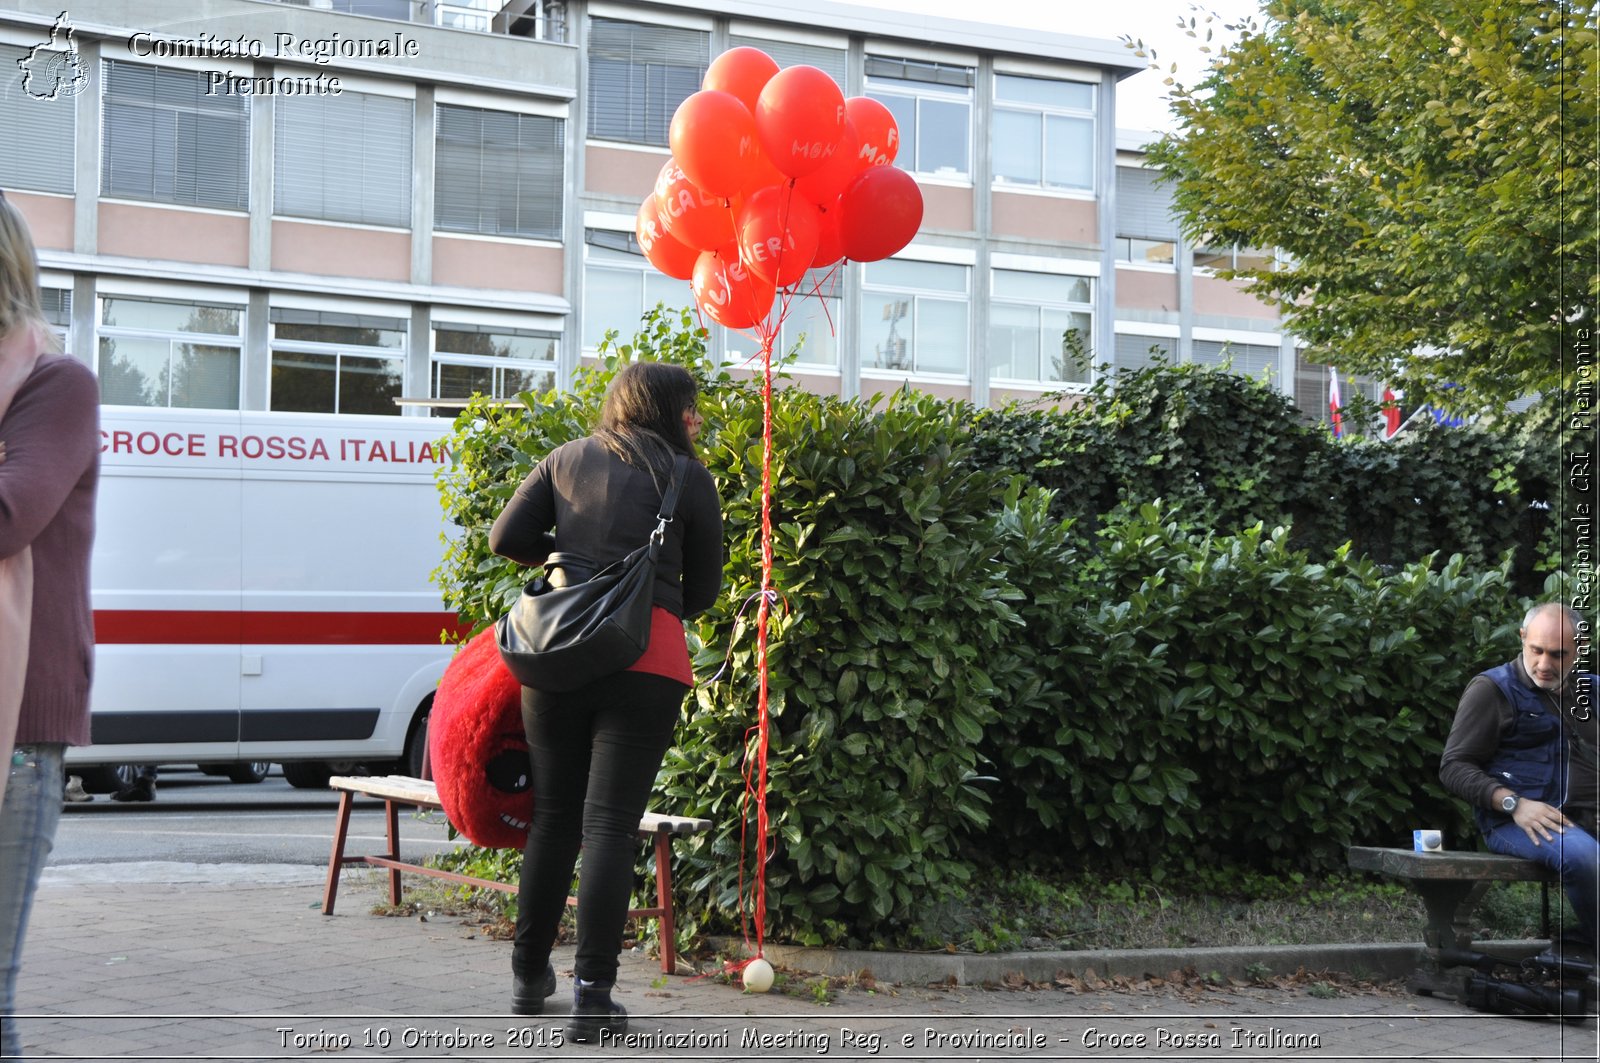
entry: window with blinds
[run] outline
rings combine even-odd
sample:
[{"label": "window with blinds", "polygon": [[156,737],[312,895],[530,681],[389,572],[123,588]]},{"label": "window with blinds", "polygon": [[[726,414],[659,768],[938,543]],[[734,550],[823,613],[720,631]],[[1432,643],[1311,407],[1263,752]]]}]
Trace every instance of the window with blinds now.
[{"label": "window with blinds", "polygon": [[413,102],[407,99],[347,91],[338,95],[281,97],[276,104],[274,171],[274,212],[281,215],[365,224],[410,227],[411,202]]},{"label": "window with blinds", "polygon": [[435,186],[435,225],[439,230],[560,240],[563,232],[564,122],[556,118],[442,104],[438,108]]},{"label": "window with blinds", "polygon": [[0,79],[0,144],[27,145],[27,150],[0,151],[0,187],[69,194],[74,192],[75,105],[72,94],[60,91],[48,100],[25,92],[18,70],[32,49],[0,43],[0,68],[10,75]]},{"label": "window with blinds", "polygon": [[1313,423],[1330,420],[1328,402],[1329,374],[1325,365],[1307,361],[1301,352],[1296,351],[1295,405],[1304,419]]},{"label": "window with blinds", "polygon": [[49,287],[41,287],[41,304],[46,320],[54,329],[62,344],[62,350],[71,351],[71,313],[72,293],[70,289],[61,289]]},{"label": "window with blinds", "polygon": [[47,287],[41,287],[41,305],[47,321],[54,325],[65,327],[70,326],[72,290]]},{"label": "window with blinds", "polygon": [[841,48],[796,43],[730,35],[729,49],[736,47],[750,47],[759,49],[771,56],[781,69],[797,65],[813,66],[828,74],[840,87],[842,91],[846,91],[847,67],[847,52]]},{"label": "window with blinds", "polygon": [[179,70],[109,59],[104,64],[104,106],[101,174],[101,195],[243,211],[248,205],[248,120],[246,95],[205,94],[206,74],[199,71]]},{"label": "window with blinds", "polygon": [[1116,229],[1118,237],[1135,238],[1153,241],[1175,242],[1179,235],[1170,188],[1158,183],[1159,174],[1153,170],[1119,166],[1116,171]]},{"label": "window with blinds", "polygon": [[594,17],[590,20],[588,94],[589,109],[588,132],[589,137],[667,147],[671,120],[679,104],[698,89],[709,63],[709,32]]},{"label": "window with blinds", "polygon": [[1170,364],[1175,361],[1174,349],[1176,341],[1168,337],[1123,333],[1117,333],[1114,339],[1115,367],[1118,374],[1129,374],[1149,367],[1160,360]]},{"label": "window with blinds", "polygon": [[1192,344],[1192,361],[1198,364],[1220,366],[1229,362],[1234,373],[1256,379],[1264,379],[1269,385],[1274,385],[1278,374],[1279,347],[1273,346],[1241,343],[1194,340]]}]

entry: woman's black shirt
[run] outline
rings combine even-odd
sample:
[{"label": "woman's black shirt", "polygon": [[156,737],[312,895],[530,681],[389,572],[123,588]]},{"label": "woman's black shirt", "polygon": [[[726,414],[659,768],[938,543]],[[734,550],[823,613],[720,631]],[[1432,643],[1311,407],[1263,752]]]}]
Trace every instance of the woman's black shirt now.
[{"label": "woman's black shirt", "polygon": [[[583,555],[602,568],[645,544],[656,523],[665,482],[658,489],[649,471],[629,465],[590,436],[556,447],[525,479],[492,527],[488,544],[495,553],[527,566],[542,565],[549,549],[544,532],[555,529],[555,550]],[[687,465],[679,497],[657,564],[654,602],[680,617],[691,617],[712,605],[721,587],[723,562],[722,519],[714,480],[704,466],[692,459]]]}]

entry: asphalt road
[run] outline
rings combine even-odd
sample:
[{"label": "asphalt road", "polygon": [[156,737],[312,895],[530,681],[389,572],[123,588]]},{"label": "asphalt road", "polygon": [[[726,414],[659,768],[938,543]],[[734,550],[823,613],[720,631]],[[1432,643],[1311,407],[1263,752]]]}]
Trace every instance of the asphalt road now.
[{"label": "asphalt road", "polygon": [[[66,803],[45,877],[60,882],[314,881],[326,872],[338,801],[336,793],[291,788],[276,765],[270,777],[258,784],[234,784],[223,777],[203,775],[193,767],[162,767],[154,803],[120,803],[103,794],[88,803]],[[444,818],[436,812],[424,821],[402,819],[402,851],[409,860],[461,843],[448,841]],[[379,852],[385,846],[382,802],[358,800],[352,816],[347,852]]]}]

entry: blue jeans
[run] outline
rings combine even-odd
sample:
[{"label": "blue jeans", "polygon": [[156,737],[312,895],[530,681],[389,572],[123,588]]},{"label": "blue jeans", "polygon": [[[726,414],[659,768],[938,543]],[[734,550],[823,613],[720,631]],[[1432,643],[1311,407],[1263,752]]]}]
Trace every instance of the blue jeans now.
[{"label": "blue jeans", "polygon": [[1579,919],[1576,935],[1570,927],[1563,936],[1558,929],[1557,934],[1586,948],[1592,953],[1596,946],[1597,907],[1600,903],[1600,845],[1592,835],[1577,826],[1570,826],[1551,840],[1535,845],[1516,823],[1507,823],[1490,831],[1485,837],[1491,851],[1538,862],[1559,872],[1564,889]]},{"label": "blue jeans", "polygon": [[530,747],[533,817],[522,864],[513,959],[513,969],[527,979],[542,976],[566,903],[580,846],[583,853],[578,892],[575,976],[608,986],[614,983],[640,846],[638,828],[689,688],[673,680],[652,674],[622,672],[565,695],[524,689],[521,713]]},{"label": "blue jeans", "polygon": [[31,906],[40,876],[50,851],[62,808],[64,783],[62,743],[19,747],[9,768],[4,804],[0,812],[0,943],[4,956],[3,982],[0,986],[0,1046],[7,1058],[21,1058],[21,1039],[13,1015],[15,1008],[15,987]]}]

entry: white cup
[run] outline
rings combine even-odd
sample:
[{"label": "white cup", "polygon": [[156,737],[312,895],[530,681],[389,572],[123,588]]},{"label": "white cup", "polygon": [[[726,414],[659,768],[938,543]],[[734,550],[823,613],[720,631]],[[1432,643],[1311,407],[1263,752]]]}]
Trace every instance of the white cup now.
[{"label": "white cup", "polygon": [[1416,852],[1439,852],[1443,850],[1442,839],[1442,831],[1421,829],[1413,831],[1413,847]]}]

